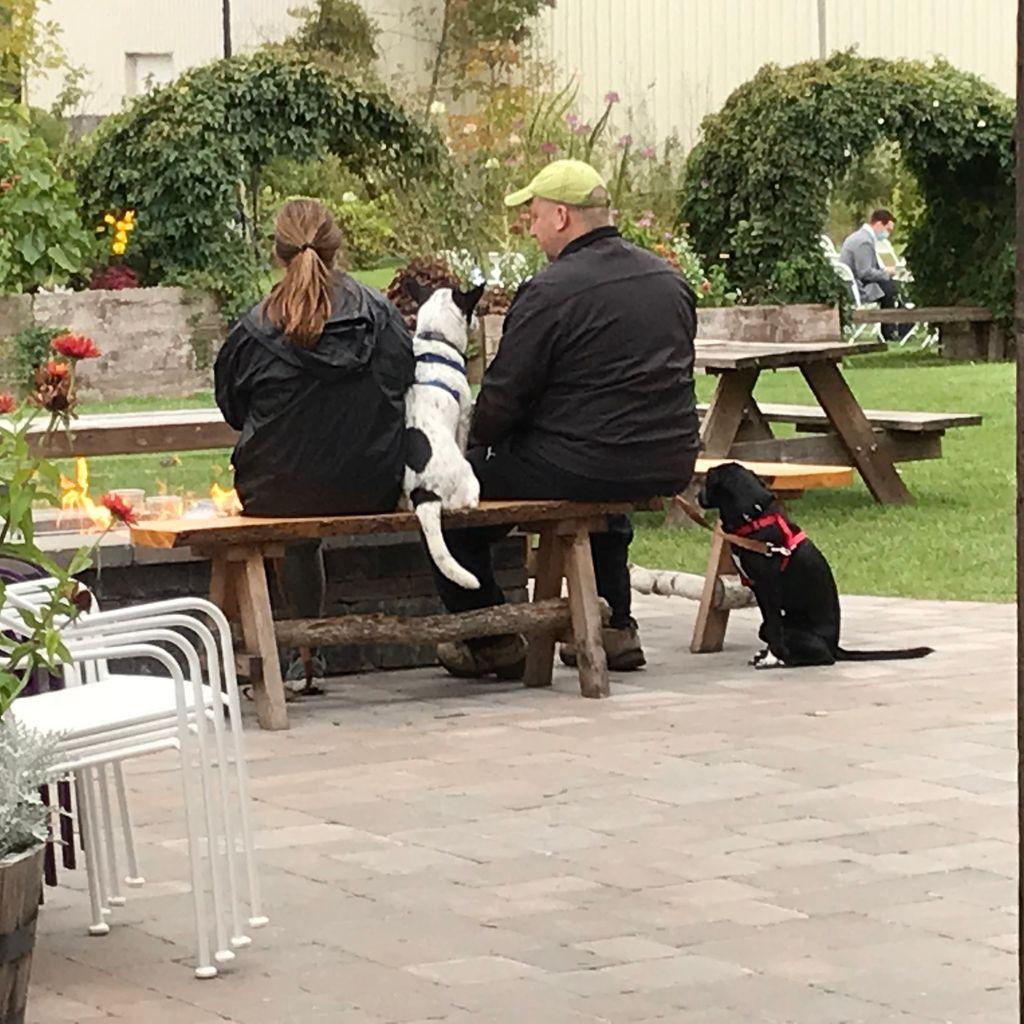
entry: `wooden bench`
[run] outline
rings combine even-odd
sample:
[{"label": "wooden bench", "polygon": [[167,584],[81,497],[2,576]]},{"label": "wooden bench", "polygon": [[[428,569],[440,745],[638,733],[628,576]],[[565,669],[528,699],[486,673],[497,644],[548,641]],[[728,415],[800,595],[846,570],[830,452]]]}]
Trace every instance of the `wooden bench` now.
[{"label": "wooden bench", "polygon": [[[517,632],[529,635],[525,686],[550,686],[556,641],[571,628],[577,651],[581,695],[595,699],[609,695],[609,680],[601,635],[602,621],[588,534],[605,530],[607,514],[632,512],[632,504],[525,501],[481,503],[480,508],[445,514],[446,528],[505,525],[539,536],[533,602],[529,605],[508,605],[460,614],[413,617],[354,615],[331,619],[273,621],[266,566],[283,557],[287,543],[328,537],[419,532],[418,522],[411,513],[305,518],[217,517],[141,523],[130,529],[135,545],[159,548],[188,548],[212,560],[210,599],[233,620],[239,620],[260,726],[266,729],[287,729],[288,721],[278,655],[278,642],[296,647],[320,644],[395,642],[424,643]],[[561,598],[563,578],[567,584],[568,598]]]},{"label": "wooden bench", "polygon": [[[951,306],[947,307],[924,307],[885,309],[854,309],[851,320],[855,324],[891,324],[928,323],[942,326],[942,352],[953,358],[991,360],[999,360],[1009,357],[1006,348],[1006,334],[995,321],[992,311],[984,307]],[[958,325],[963,325],[963,333],[949,329]]]},{"label": "wooden bench", "polygon": [[[775,439],[763,437],[764,429],[741,431],[733,450],[738,458],[840,464],[847,462],[849,457],[842,442],[836,435],[826,413],[818,406],[775,403],[758,403],[755,411],[748,409],[748,419],[770,424],[779,423],[793,425],[798,433],[818,435],[813,437]],[[942,457],[942,438],[947,430],[980,425],[984,419],[980,414],[881,410],[864,409],[864,414],[880,445],[895,462],[935,459]],[[697,408],[702,416],[706,413],[708,406],[704,403]]]},{"label": "wooden bench", "polygon": [[[721,651],[729,618],[729,606],[715,596],[722,593],[720,578],[739,575],[732,555],[732,547],[716,524],[712,537],[710,554],[690,650],[695,654]],[[760,476],[781,502],[795,500],[807,490],[844,487],[852,484],[854,469],[848,466],[811,465],[758,462],[743,460],[742,464]],[[702,477],[715,465],[736,460],[730,459],[698,459],[695,471],[695,477]]]}]

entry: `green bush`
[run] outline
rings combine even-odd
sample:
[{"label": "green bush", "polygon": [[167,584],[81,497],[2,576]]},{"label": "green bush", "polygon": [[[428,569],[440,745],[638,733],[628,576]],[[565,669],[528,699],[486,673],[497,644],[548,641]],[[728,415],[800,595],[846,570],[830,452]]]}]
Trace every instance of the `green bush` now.
[{"label": "green bush", "polygon": [[260,203],[265,222],[263,233],[268,242],[272,238],[274,217],[287,199],[302,196],[315,197],[326,204],[344,232],[344,251],[351,269],[366,269],[375,267],[396,254],[396,242],[394,228],[395,201],[389,190],[377,189],[375,195],[368,195],[365,182],[346,168],[336,155],[329,154],[322,159],[303,163],[285,159],[276,160],[268,167],[264,177],[266,184]]},{"label": "green bush", "polygon": [[303,161],[334,152],[351,171],[376,184],[437,173],[444,165],[444,151],[435,135],[414,122],[387,94],[357,86],[317,66],[272,50],[218,61],[189,71],[173,82],[134,101],[124,112],[107,118],[89,138],[76,161],[78,188],[87,212],[95,218],[111,206],[137,209],[147,228],[137,244],[136,260],[150,282],[210,276],[238,296],[238,273],[254,268],[243,283],[253,287],[268,264],[260,232],[260,201],[266,164],[280,155]]},{"label": "green bush", "polygon": [[59,175],[42,138],[32,135],[28,115],[24,108],[0,101],[0,292],[33,291],[44,286],[61,285],[89,269],[93,246],[91,235],[83,228],[74,186]]},{"label": "green bush", "polygon": [[916,280],[915,296],[923,304],[986,304],[1003,318],[1012,312],[1013,166],[1013,113],[1011,100],[979,78],[942,62],[890,61],[840,53],[824,61],[811,61],[785,69],[770,64],[732,94],[720,112],[705,119],[702,138],[688,159],[680,213],[702,255],[709,260],[725,252],[730,258],[730,277],[750,302],[837,301],[841,287],[818,249],[833,188],[856,160],[886,139],[898,143],[906,166],[916,181],[923,209],[910,229],[906,255]]}]

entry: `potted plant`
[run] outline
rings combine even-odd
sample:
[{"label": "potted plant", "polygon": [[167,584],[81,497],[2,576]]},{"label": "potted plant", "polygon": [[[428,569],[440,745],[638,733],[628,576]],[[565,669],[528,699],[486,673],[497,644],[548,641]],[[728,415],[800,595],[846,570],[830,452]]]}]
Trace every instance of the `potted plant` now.
[{"label": "potted plant", "polygon": [[22,1021],[25,1010],[38,909],[41,899],[44,853],[48,830],[48,810],[40,795],[53,755],[53,737],[32,732],[22,727],[7,714],[0,721],[0,897],[0,1021]]}]

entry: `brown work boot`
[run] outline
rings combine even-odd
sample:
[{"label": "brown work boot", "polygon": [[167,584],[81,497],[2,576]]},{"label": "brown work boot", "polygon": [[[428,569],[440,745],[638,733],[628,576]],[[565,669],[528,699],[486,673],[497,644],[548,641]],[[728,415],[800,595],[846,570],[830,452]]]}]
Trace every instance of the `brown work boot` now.
[{"label": "brown work boot", "polygon": [[436,653],[439,661],[449,674],[457,678],[482,678],[493,674],[500,680],[521,680],[525,674],[527,643],[519,634],[484,639],[471,646],[464,640],[438,644]]},{"label": "brown work boot", "polygon": [[[639,639],[636,621],[630,618],[630,626],[619,629],[607,626],[602,629],[602,639],[606,654],[608,668],[612,671],[633,671],[645,666],[646,660]],[[576,647],[571,643],[561,643],[559,653],[560,659],[566,666],[577,667]]]}]

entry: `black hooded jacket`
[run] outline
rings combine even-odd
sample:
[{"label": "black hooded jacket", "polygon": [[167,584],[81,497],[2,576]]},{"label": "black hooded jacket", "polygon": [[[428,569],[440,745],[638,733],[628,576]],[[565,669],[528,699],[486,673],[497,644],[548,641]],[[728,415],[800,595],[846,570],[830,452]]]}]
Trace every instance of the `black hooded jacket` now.
[{"label": "black hooded jacket", "polygon": [[247,515],[288,516],[367,513],[393,510],[399,498],[404,466],[404,395],[415,374],[411,339],[398,311],[379,293],[339,274],[332,292],[332,313],[314,348],[307,350],[293,344],[254,307],[234,325],[214,364],[216,400],[227,422],[242,432],[233,454],[235,485]]},{"label": "black hooded jacket", "polygon": [[558,258],[520,288],[506,318],[500,349],[486,372],[474,411],[471,442],[483,446],[508,446],[540,457],[560,469],[598,481],[657,482],[682,486],[689,480],[700,434],[694,392],[695,296],[679,274],[662,259],[623,240],[614,227],[599,227],[567,245]]}]

